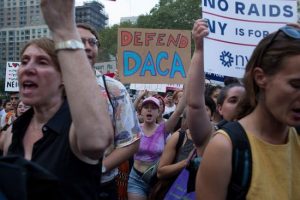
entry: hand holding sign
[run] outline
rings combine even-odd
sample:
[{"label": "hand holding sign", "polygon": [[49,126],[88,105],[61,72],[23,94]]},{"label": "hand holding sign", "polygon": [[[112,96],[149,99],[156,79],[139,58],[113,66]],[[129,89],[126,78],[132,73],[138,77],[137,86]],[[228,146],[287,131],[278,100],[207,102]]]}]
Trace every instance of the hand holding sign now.
[{"label": "hand holding sign", "polygon": [[209,34],[207,23],[207,20],[203,19],[199,19],[195,21],[194,26],[192,32],[192,36],[195,42],[195,50],[203,50],[203,38]]}]

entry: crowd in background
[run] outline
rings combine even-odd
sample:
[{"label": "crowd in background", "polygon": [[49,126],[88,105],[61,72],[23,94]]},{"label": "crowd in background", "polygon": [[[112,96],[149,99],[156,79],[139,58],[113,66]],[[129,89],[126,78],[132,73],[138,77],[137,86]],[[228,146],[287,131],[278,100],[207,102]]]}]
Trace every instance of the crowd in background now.
[{"label": "crowd in background", "polygon": [[[32,173],[33,169],[48,178],[31,187],[34,182],[30,176],[17,188],[12,187],[14,178],[18,178],[17,173],[0,174],[0,199],[11,199],[22,194],[31,199],[99,199],[121,200],[174,199],[176,194],[177,199],[236,199],[236,195],[244,199],[300,199],[300,193],[297,187],[300,182],[300,137],[295,128],[300,125],[300,36],[299,25],[291,24],[282,28],[263,39],[258,45],[248,63],[243,81],[233,78],[226,79],[223,86],[206,84],[203,63],[203,38],[209,34],[206,19],[197,19],[192,30],[195,47],[187,77],[183,88],[159,93],[145,90],[139,91],[136,99],[131,99],[129,92],[120,81],[103,75],[93,69],[98,52],[101,46],[97,32],[91,27],[85,24],[75,24],[74,15],[74,0],[41,0],[41,7],[45,20],[52,33],[52,39],[42,38],[29,41],[21,51],[21,63],[18,73],[20,93],[10,93],[10,98],[3,101],[1,115],[0,149],[3,156],[0,160],[1,170],[8,170],[16,169],[5,164],[12,158],[16,159],[15,165],[26,163],[31,167],[22,170]],[[232,139],[231,130],[225,127],[232,125],[239,126],[245,133],[247,144],[240,152],[246,152],[247,158],[242,156],[236,163],[235,154],[239,143]],[[235,164],[246,163],[248,181],[246,186],[236,187],[232,186],[236,173]],[[42,188],[44,184],[51,182],[51,187]]]}]

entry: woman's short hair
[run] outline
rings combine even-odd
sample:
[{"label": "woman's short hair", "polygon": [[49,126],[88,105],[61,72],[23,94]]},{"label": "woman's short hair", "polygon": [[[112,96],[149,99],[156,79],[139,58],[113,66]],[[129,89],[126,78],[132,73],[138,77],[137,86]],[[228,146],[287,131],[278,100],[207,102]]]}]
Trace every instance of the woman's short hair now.
[{"label": "woman's short hair", "polygon": [[59,70],[60,72],[60,67],[58,60],[57,55],[55,51],[55,45],[53,40],[45,37],[40,38],[31,40],[27,43],[25,45],[22,49],[20,54],[21,56],[22,57],[25,51],[29,46],[34,45],[44,50],[50,57],[54,64],[58,71]]},{"label": "woman's short hair", "polygon": [[81,28],[87,30],[91,32],[99,42],[98,45],[98,47],[100,47],[100,43],[99,36],[95,28],[89,25],[89,24],[82,23],[78,23],[76,24],[77,28]]}]

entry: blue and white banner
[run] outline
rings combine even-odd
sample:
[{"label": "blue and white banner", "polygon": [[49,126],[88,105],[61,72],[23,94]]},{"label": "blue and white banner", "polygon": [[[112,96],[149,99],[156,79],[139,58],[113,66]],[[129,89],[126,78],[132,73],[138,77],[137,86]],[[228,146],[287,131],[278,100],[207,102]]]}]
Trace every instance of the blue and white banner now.
[{"label": "blue and white banner", "polygon": [[289,22],[297,22],[297,0],[264,0],[260,1],[254,0],[202,0],[202,17],[208,19],[209,34],[204,41],[204,60],[205,72],[240,78],[244,73],[246,65],[255,47],[262,38],[275,31]]}]

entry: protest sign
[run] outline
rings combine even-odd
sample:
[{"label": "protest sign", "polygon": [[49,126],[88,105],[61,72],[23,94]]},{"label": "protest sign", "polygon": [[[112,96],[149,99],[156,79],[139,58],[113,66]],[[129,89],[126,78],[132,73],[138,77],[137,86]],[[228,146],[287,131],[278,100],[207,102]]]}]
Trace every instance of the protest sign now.
[{"label": "protest sign", "polygon": [[8,92],[18,92],[19,90],[18,80],[17,73],[18,69],[20,65],[20,62],[7,62],[6,68],[5,85],[5,91]]},{"label": "protest sign", "polygon": [[146,90],[154,92],[166,92],[168,87],[169,89],[170,87],[176,89],[183,89],[183,84],[130,84],[130,89],[135,90]]},{"label": "protest sign", "polygon": [[110,73],[111,73],[115,72],[116,68],[116,61],[111,61],[107,62],[95,63],[94,67],[95,69],[96,70],[103,74]]},{"label": "protest sign", "polygon": [[261,39],[270,33],[275,31],[289,22],[297,22],[297,0],[264,0],[260,1],[254,0],[243,1],[237,0],[202,0],[202,16],[208,20],[209,35],[204,39],[204,62],[205,72],[240,78],[244,73],[246,65],[255,47]]},{"label": "protest sign", "polygon": [[182,30],[157,29],[125,28],[119,28],[118,33],[118,67],[120,79],[124,83],[156,83],[154,84],[163,83],[175,84],[183,83],[187,75],[188,68],[190,64],[191,54],[191,32]]}]

